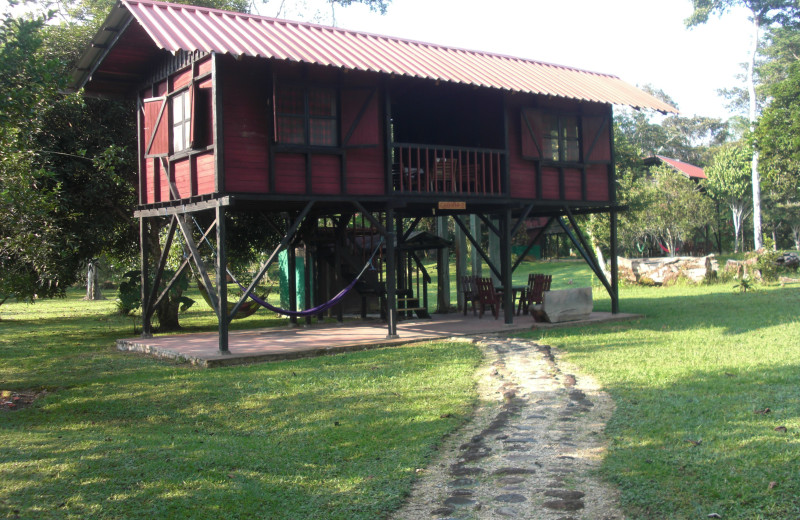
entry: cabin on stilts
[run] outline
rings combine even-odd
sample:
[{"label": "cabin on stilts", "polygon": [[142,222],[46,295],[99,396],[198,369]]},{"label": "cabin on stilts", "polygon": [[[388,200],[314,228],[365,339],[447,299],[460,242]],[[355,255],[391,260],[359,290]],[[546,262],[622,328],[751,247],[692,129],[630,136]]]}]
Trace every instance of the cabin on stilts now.
[{"label": "cabin on stilts", "polygon": [[[137,101],[139,169],[137,216],[141,233],[143,333],[148,334],[168,251],[179,238],[190,253],[182,269],[191,263],[211,296],[219,321],[219,350],[228,352],[228,324],[247,296],[229,310],[226,277],[228,261],[226,215],[253,211],[263,216],[270,231],[281,237],[247,290],[252,290],[281,251],[287,249],[292,279],[295,247],[303,243],[316,253],[306,264],[305,308],[328,301],[357,274],[372,248],[380,249],[378,268],[359,282],[363,297],[382,302],[389,336],[396,336],[398,315],[429,306],[419,282],[429,280],[411,241],[421,218],[435,216],[454,220],[502,287],[512,287],[511,237],[531,218],[544,218],[561,226],[610,294],[613,313],[618,311],[616,268],[616,201],[613,138],[613,104],[673,113],[676,109],[612,76],[529,60],[297,22],[148,0],[119,0],[73,72],[70,85],[90,96],[129,98]],[[610,214],[611,280],[607,280],[574,217],[593,213]],[[470,229],[469,218],[480,220],[499,246],[499,256],[491,257]],[[168,229],[158,251],[151,251],[145,236],[156,220]],[[215,237],[215,275],[205,265],[199,243],[207,236]],[[503,292],[506,324],[515,319],[511,291]],[[193,223],[204,222],[199,232]]]}]

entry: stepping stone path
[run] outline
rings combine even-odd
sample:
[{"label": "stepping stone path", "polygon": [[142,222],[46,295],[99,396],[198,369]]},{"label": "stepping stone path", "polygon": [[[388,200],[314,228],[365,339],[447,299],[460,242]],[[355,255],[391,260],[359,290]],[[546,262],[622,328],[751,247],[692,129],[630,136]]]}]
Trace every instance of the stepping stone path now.
[{"label": "stepping stone path", "polygon": [[615,490],[594,475],[604,451],[603,428],[613,409],[613,403],[588,377],[575,375],[574,371],[566,369],[553,348],[529,341],[497,337],[485,337],[476,340],[486,356],[479,387],[481,401],[472,420],[446,440],[440,451],[440,457],[428,468],[417,470],[420,477],[405,505],[390,518],[397,520],[545,519],[550,520],[622,520]]}]

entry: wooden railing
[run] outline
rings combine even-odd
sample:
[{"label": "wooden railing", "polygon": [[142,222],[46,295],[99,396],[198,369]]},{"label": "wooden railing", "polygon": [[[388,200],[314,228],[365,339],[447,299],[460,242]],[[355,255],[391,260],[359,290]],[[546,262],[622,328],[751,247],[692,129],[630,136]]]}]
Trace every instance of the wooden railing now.
[{"label": "wooden railing", "polygon": [[464,194],[480,196],[494,196],[504,194],[503,177],[502,173],[505,162],[505,152],[501,150],[454,147],[445,147],[415,144],[395,143],[393,147],[392,180],[395,192],[401,192],[419,194]]}]

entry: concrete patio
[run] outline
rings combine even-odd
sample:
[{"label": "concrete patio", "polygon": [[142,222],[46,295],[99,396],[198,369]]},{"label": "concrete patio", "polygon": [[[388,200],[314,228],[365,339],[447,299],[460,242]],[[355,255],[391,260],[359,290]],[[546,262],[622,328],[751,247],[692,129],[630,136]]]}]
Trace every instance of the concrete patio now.
[{"label": "concrete patio", "polygon": [[601,312],[592,312],[589,319],[552,324],[535,322],[528,316],[515,317],[515,323],[507,326],[501,319],[495,320],[490,316],[480,319],[469,314],[436,314],[430,319],[403,320],[398,323],[398,338],[387,338],[387,326],[382,320],[359,320],[347,321],[341,324],[324,324],[295,328],[287,327],[265,328],[242,331],[231,331],[229,335],[229,354],[221,354],[218,348],[218,337],[217,332],[166,335],[149,338],[130,338],[117,340],[118,350],[144,353],[156,357],[182,360],[205,367],[211,367],[290,359],[403,344],[451,337],[493,334],[508,334],[528,330],[572,326],[583,326],[597,323],[635,319],[642,315]]}]

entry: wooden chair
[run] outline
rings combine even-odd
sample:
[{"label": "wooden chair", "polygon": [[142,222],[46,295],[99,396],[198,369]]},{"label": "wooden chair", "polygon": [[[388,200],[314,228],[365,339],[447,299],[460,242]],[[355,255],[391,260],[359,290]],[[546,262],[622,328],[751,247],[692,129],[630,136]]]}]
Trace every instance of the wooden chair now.
[{"label": "wooden chair", "polygon": [[543,293],[550,290],[553,275],[549,275],[530,273],[528,279],[527,287],[520,297],[517,312],[518,316],[524,308],[527,314],[533,305],[542,303]]},{"label": "wooden chair", "polygon": [[431,190],[434,191],[448,192],[453,191],[453,188],[458,165],[458,159],[440,158],[436,158],[435,165],[431,178]]},{"label": "wooden chair", "polygon": [[465,316],[467,313],[467,304],[471,302],[474,316],[477,312],[477,307],[480,302],[479,293],[475,281],[475,277],[471,276],[462,276],[461,280],[463,295],[463,311]]},{"label": "wooden chair", "polygon": [[[526,312],[530,312],[535,318],[534,311],[534,306],[542,303],[544,292],[549,291],[552,283],[552,275],[537,274],[531,273],[528,280],[528,286],[525,297],[525,306]],[[522,306],[522,301],[520,301],[520,305]]]},{"label": "wooden chair", "polygon": [[502,295],[496,292],[491,278],[475,278],[480,300],[480,312],[479,316],[481,319],[488,305],[491,309],[492,313],[496,319],[498,319],[502,300]]}]

